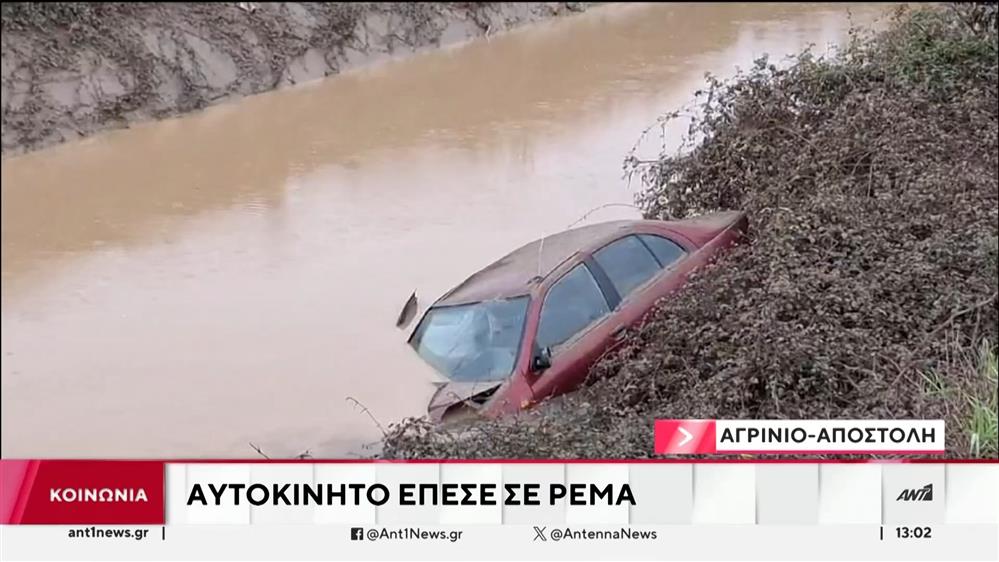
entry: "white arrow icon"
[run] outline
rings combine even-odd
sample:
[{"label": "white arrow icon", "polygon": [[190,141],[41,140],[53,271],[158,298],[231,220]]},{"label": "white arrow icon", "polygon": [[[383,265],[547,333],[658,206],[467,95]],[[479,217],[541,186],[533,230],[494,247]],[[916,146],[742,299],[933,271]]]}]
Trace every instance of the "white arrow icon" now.
[{"label": "white arrow icon", "polygon": [[691,433],[682,427],[679,427],[678,430],[682,433],[684,437],[682,441],[677,445],[681,447],[687,443],[692,440],[693,436]]}]

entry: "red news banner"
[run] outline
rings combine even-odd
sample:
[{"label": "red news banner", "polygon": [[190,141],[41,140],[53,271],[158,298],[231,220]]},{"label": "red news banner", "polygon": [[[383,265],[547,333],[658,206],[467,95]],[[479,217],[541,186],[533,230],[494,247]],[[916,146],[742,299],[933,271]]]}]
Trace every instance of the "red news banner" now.
[{"label": "red news banner", "polygon": [[165,493],[165,463],[160,461],[94,461],[0,460],[0,524],[122,524],[165,525],[164,497]]}]

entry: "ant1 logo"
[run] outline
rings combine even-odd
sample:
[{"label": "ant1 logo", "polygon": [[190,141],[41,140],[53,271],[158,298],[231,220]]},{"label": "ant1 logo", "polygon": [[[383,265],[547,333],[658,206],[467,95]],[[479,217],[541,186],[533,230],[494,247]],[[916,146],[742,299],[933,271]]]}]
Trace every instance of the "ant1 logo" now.
[{"label": "ant1 logo", "polygon": [[919,489],[907,489],[903,490],[896,499],[896,501],[933,501],[933,484],[931,483]]}]

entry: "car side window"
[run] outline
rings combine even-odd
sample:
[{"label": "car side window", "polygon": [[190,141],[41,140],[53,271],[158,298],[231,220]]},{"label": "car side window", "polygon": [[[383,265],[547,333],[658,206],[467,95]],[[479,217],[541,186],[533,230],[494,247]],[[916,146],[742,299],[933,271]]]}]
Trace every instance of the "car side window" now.
[{"label": "car side window", "polygon": [[621,298],[625,298],[633,290],[655,275],[662,268],[645,244],[635,236],[627,236],[604,247],[593,254],[593,258],[604,271]]},{"label": "car side window", "polygon": [[587,267],[581,263],[554,284],[549,291],[542,307],[536,341],[539,348],[553,347],[565,342],[594,322],[609,313],[608,304],[599,286]]},{"label": "car side window", "polygon": [[674,242],[666,238],[660,236],[648,234],[639,235],[640,237],[654,254],[657,260],[663,268],[669,267],[673,263],[686,255],[685,250]]}]

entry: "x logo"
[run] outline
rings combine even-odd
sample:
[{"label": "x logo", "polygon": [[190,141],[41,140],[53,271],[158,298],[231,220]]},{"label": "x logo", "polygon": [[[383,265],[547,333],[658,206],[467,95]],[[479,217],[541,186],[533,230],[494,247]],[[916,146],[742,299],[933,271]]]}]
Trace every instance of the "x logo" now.
[{"label": "x logo", "polygon": [[533,526],[536,534],[532,542],[540,539],[542,542],[546,542],[547,538],[544,533],[547,527],[543,527]]}]

